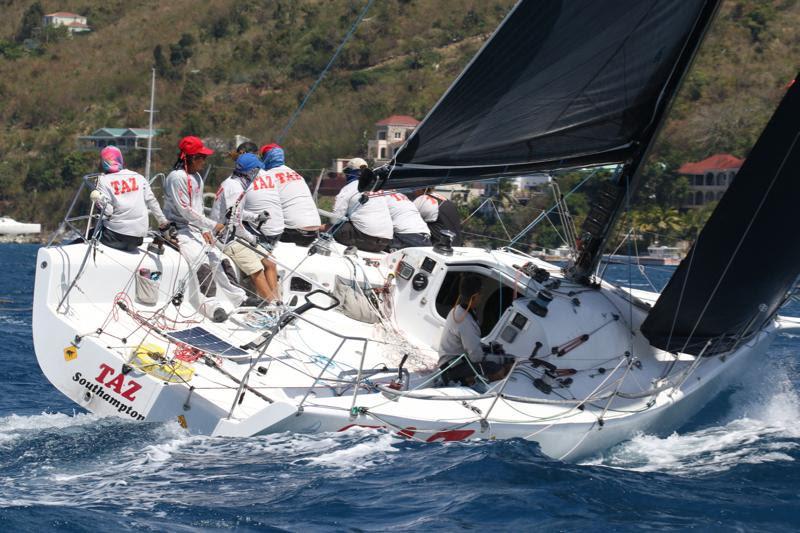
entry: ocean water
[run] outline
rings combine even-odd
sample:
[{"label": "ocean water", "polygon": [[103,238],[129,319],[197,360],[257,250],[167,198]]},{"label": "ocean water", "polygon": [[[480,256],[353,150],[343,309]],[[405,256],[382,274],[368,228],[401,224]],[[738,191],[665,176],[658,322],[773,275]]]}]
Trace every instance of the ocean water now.
[{"label": "ocean water", "polygon": [[[240,440],[189,436],[175,424],[139,424],[84,413],[54,389],[41,374],[32,351],[30,316],[36,246],[2,245],[0,296],[13,302],[0,304],[0,346],[4,349],[0,379],[0,527],[5,531],[114,531],[130,529],[160,531],[230,530],[402,530],[455,529],[632,531],[649,530],[716,530],[779,531],[800,529],[800,356],[800,337],[780,336],[762,361],[672,436],[641,435],[581,464],[562,463],[543,456],[535,444],[523,441],[423,444],[368,430],[311,436],[281,434]],[[630,271],[633,287],[647,289],[650,281],[661,288],[672,269],[656,267]],[[612,265],[606,278],[628,281],[629,268]],[[792,304],[783,313],[800,316],[800,305]]]}]

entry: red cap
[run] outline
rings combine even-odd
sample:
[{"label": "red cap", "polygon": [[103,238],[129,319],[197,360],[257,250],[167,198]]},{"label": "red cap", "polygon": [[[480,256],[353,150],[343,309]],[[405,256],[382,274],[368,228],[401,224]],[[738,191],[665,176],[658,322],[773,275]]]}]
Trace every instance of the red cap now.
[{"label": "red cap", "polygon": [[211,155],[215,152],[204,145],[201,139],[195,136],[186,136],[179,142],[178,146],[181,152],[186,155]]},{"label": "red cap", "polygon": [[265,154],[275,148],[282,148],[278,145],[279,144],[273,143],[262,146],[259,151],[259,153],[263,159]]}]

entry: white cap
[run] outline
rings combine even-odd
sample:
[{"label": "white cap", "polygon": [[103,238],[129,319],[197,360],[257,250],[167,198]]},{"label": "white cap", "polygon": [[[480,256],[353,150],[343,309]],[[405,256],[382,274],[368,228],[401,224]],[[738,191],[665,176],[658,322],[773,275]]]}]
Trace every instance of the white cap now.
[{"label": "white cap", "polygon": [[351,159],[344,167],[346,169],[359,169],[363,167],[367,167],[368,165],[364,159],[356,157]]}]

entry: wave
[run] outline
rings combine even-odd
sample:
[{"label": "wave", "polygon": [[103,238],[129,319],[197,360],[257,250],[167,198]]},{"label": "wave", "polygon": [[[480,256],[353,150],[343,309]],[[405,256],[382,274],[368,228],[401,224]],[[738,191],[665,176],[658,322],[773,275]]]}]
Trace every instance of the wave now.
[{"label": "wave", "polygon": [[744,381],[731,398],[732,407],[721,423],[682,434],[677,432],[663,438],[651,435],[640,435],[614,448],[602,457],[586,463],[643,472],[660,472],[683,476],[701,476],[728,471],[738,466],[795,460],[794,456],[800,447],[800,426],[796,423],[800,415],[800,396],[785,371],[774,369],[766,375],[754,373],[757,377]]},{"label": "wave", "polygon": [[62,413],[45,413],[39,415],[29,416],[21,416],[14,414],[0,418],[0,448],[9,443],[19,439],[29,437],[36,433],[48,430],[80,426],[94,423],[105,417],[93,414],[77,414],[69,415]]}]

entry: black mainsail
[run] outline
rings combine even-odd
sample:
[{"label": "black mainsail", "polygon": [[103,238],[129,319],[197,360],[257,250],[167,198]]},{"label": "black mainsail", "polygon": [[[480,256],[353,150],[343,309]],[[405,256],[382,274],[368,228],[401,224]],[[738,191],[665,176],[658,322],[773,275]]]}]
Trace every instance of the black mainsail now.
[{"label": "black mainsail", "polygon": [[626,172],[605,194],[603,212],[595,212],[584,232],[582,255],[575,268],[576,278],[587,279],[594,267],[621,206],[625,191],[635,188],[638,168],[717,8],[719,0],[521,0],[481,50],[379,175],[398,188],[427,186],[501,176],[517,175],[536,170],[572,168],[626,162]]},{"label": "black mainsail", "polygon": [[642,334],[655,346],[668,351],[699,354],[707,344],[706,355],[728,351],[736,344],[745,341],[762,328],[763,324],[776,313],[800,274],[800,240],[795,237],[791,226],[800,193],[800,84],[793,82],[756,144],[695,242],[687,257],[683,260],[641,327]]}]

